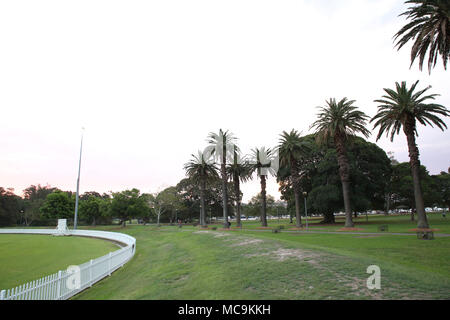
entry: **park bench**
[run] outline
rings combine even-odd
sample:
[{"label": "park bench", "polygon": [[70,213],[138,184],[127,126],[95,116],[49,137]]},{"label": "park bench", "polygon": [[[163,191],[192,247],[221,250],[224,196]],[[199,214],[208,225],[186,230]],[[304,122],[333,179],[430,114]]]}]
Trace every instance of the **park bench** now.
[{"label": "park bench", "polygon": [[378,231],[384,232],[388,231],[388,225],[382,225],[378,227]]}]

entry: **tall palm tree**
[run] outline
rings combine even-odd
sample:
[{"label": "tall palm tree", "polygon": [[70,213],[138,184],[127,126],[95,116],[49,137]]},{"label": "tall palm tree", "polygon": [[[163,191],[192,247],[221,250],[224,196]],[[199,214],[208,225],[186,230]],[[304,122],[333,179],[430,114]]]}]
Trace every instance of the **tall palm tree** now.
[{"label": "tall palm tree", "polygon": [[424,103],[428,100],[435,100],[436,94],[424,95],[425,92],[431,88],[430,86],[420,91],[414,92],[419,81],[417,81],[408,89],[405,82],[396,83],[396,89],[383,89],[388,94],[381,97],[383,98],[374,101],[380,103],[377,114],[371,120],[371,122],[376,121],[373,128],[380,127],[377,138],[377,142],[385,131],[387,137],[390,133],[390,140],[393,141],[395,135],[402,129],[407,139],[410,161],[411,170],[413,179],[415,200],[418,217],[418,228],[429,228],[424,206],[423,196],[421,188],[419,172],[420,168],[419,151],[414,137],[418,136],[417,127],[417,122],[426,126],[428,123],[432,128],[434,123],[441,130],[448,128],[439,115],[446,117],[450,115],[449,111],[444,106],[433,103]]},{"label": "tall palm tree", "polygon": [[269,148],[262,147],[253,149],[251,155],[252,171],[256,171],[257,175],[260,179],[261,189],[261,222],[263,227],[267,227],[267,208],[266,185],[266,179],[269,174],[275,175],[275,170],[271,165],[271,161],[275,155],[275,151]]},{"label": "tall palm tree", "polygon": [[296,130],[292,129],[290,133],[284,132],[280,135],[281,137],[279,147],[280,165],[285,166],[290,169],[290,178],[292,186],[294,193],[296,216],[296,225],[298,229],[302,227],[300,211],[301,204],[300,199],[300,185],[299,187],[300,173],[299,162],[302,157],[304,153],[309,147],[302,141],[301,136]]},{"label": "tall palm tree", "polygon": [[205,196],[206,184],[210,179],[218,177],[217,168],[210,158],[209,160],[206,155],[199,150],[197,155],[192,155],[192,159],[184,165],[184,169],[186,170],[186,174],[194,181],[199,184],[200,194],[200,205],[201,209],[200,214],[200,223],[202,226],[206,225],[205,219],[206,215],[205,200]]},{"label": "tall palm tree", "polygon": [[427,51],[428,53],[428,68],[431,73],[431,68],[435,66],[439,55],[441,55],[445,70],[450,56],[450,2],[447,0],[411,0],[404,3],[415,4],[401,15],[405,15],[412,20],[395,34],[394,39],[398,40],[396,45],[399,50],[407,43],[411,40],[415,41],[411,50],[411,67],[417,57],[419,59],[419,67],[421,71]]},{"label": "tall palm tree", "polygon": [[239,149],[235,144],[234,149],[232,162],[227,166],[227,173],[229,177],[233,182],[234,187],[234,191],[236,195],[236,214],[237,226],[240,227],[241,225],[241,200],[242,200],[240,188],[240,182],[245,182],[251,179],[252,175],[252,168],[248,161],[240,157]]},{"label": "tall palm tree", "polygon": [[234,152],[234,142],[236,139],[231,132],[220,129],[218,134],[211,132],[208,136],[208,142],[211,149],[211,154],[215,155],[216,159],[218,159],[220,163],[220,169],[222,181],[222,191],[223,205],[224,227],[227,228],[229,227],[228,222],[228,200],[227,181],[228,179],[226,169],[227,157]]},{"label": "tall palm tree", "polygon": [[324,107],[320,107],[320,111],[318,115],[318,119],[310,126],[316,129],[316,138],[319,143],[324,143],[329,141],[329,139],[333,139],[338,156],[339,172],[342,185],[344,203],[346,218],[345,227],[353,227],[350,198],[350,189],[349,164],[346,152],[346,142],[348,138],[354,136],[358,133],[362,133],[366,138],[371,134],[366,128],[366,122],[369,117],[364,112],[357,110],[358,108],[352,104],[356,101],[344,98],[338,102],[332,97]]}]

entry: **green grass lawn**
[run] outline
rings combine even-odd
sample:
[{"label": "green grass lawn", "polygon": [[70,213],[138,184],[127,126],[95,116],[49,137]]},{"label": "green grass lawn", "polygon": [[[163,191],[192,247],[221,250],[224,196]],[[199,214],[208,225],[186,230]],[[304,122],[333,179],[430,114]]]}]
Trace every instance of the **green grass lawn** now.
[{"label": "green grass lawn", "polygon": [[[361,229],[360,232],[378,232],[378,227],[382,225],[388,225],[388,232],[403,233],[415,233],[411,229],[417,228],[417,215],[415,221],[411,221],[410,214],[406,215],[392,215],[388,216],[382,215],[369,215],[367,220],[366,216],[363,215],[353,219],[356,228]],[[319,223],[324,218],[318,217],[308,218],[308,225],[311,231],[337,231],[344,227],[345,217],[341,216],[336,217],[336,225],[323,225]],[[443,218],[441,213],[428,213],[427,217],[431,228],[439,230],[435,233],[450,233],[450,216]],[[275,227],[282,224],[286,229],[295,227],[295,218],[294,220],[294,224],[289,224],[289,220],[283,219],[272,219],[268,220],[269,226]],[[261,227],[261,223],[258,221],[248,221],[243,219],[243,229],[256,229]],[[305,217],[302,217],[302,222],[305,226],[306,222]],[[233,222],[232,226],[236,224]]]},{"label": "green grass lawn", "polygon": [[118,246],[109,241],[97,239],[81,237],[58,237],[43,235],[5,234],[0,234],[0,289],[9,289],[54,273],[60,270],[66,269],[70,265],[76,265],[81,264],[90,260],[104,255],[111,251],[117,250]]},{"label": "green grass lawn", "polygon": [[[73,299],[230,299],[234,300],[251,299],[450,299],[450,270],[449,266],[450,238],[437,238],[431,241],[419,240],[414,236],[402,236],[382,235],[373,237],[344,234],[330,234],[278,233],[251,231],[222,231],[202,230],[192,227],[179,229],[175,227],[130,226],[126,228],[106,227],[102,229],[124,232],[137,238],[137,250],[134,258],[110,277],[103,280]],[[369,290],[366,286],[366,279],[370,276],[366,272],[368,265],[378,265],[381,269],[381,290]]]}]

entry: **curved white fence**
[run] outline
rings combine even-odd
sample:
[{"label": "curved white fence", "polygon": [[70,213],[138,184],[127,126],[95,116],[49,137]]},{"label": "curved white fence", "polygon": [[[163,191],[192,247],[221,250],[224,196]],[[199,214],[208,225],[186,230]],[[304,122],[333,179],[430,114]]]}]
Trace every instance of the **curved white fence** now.
[{"label": "curved white fence", "polygon": [[[83,264],[79,265],[79,273],[71,273],[66,270],[61,270],[56,273],[11,289],[0,291],[0,300],[64,300],[69,298],[84,290],[103,278],[109,275],[129,261],[135,255],[136,245],[136,239],[128,235],[114,232],[83,230],[69,230],[68,235],[102,238],[122,243],[124,247],[99,258],[91,260]],[[0,229],[0,234],[38,234],[57,235],[56,229]],[[76,276],[78,281],[73,282],[74,276]]]}]

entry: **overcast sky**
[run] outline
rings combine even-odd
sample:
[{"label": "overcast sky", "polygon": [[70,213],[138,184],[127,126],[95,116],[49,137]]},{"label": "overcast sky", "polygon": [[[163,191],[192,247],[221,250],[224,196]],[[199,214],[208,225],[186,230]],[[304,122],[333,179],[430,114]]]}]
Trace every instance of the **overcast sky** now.
[{"label": "overcast sky", "polygon": [[[450,71],[444,71],[441,60],[431,74],[419,71],[416,63],[410,70],[409,45],[399,52],[393,48],[392,37],[406,21],[398,15],[407,8],[400,0],[281,0],[173,1],[96,1],[28,1],[0,1],[0,187],[13,187],[18,195],[30,184],[49,184],[65,190],[76,190],[76,184],[81,127],[86,126],[82,163],[80,191],[120,191],[134,186],[144,192],[154,192],[164,186],[174,185],[184,177],[183,164],[199,149],[204,149],[208,132],[228,129],[239,138],[238,143],[245,154],[257,146],[274,147],[278,142],[280,132],[294,128],[307,134],[319,107],[330,97],[355,99],[359,107],[371,117],[377,112],[375,100],[383,95],[383,88],[394,87],[396,81],[407,81],[409,86],[418,79],[420,88],[432,85],[430,92],[442,94],[436,102],[450,108]],[[433,175],[450,167],[450,131],[420,127],[418,141],[422,162]],[[408,161],[406,138],[402,133],[392,144],[386,137],[377,142],[386,152],[393,151],[399,161]],[[260,190],[256,180],[243,186],[244,202]],[[269,178],[268,193],[279,197],[274,177]]]}]

